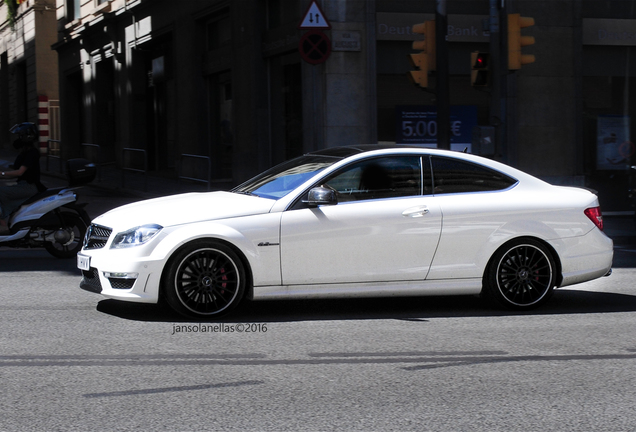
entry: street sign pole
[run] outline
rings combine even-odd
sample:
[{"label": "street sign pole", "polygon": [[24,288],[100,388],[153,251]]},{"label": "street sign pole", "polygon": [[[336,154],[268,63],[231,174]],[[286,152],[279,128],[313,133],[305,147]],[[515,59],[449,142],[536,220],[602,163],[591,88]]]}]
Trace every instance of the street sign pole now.
[{"label": "street sign pole", "polygon": [[[299,53],[302,59],[313,66],[321,65],[329,58],[332,48],[330,38],[323,32],[331,29],[330,23],[316,0],[312,0],[298,25],[298,30],[308,30],[301,37],[299,43]],[[309,143],[305,140],[304,145],[305,149],[316,150],[323,147],[324,139],[322,127],[322,119],[323,113],[321,107],[322,94],[320,90],[323,86],[318,83],[324,81],[324,69],[319,73],[316,67],[311,67],[311,82],[310,84],[312,100],[311,108],[312,134],[313,141]]]},{"label": "street sign pole", "polygon": [[437,147],[441,149],[450,149],[450,116],[449,83],[448,75],[449,73],[449,67],[447,35],[448,20],[447,22],[446,0],[437,0],[437,5],[435,19],[436,59],[437,78],[436,83],[438,135]]}]

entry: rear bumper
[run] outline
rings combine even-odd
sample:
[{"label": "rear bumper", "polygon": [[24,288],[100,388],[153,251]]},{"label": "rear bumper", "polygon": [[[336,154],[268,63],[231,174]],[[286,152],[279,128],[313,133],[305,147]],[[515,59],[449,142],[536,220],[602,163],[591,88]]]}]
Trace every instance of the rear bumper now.
[{"label": "rear bumper", "polygon": [[580,283],[607,276],[611,273],[613,258],[613,241],[601,231],[595,228],[584,236],[564,239],[560,239],[550,243],[558,253],[561,260],[561,269],[562,279],[559,286],[563,287]]}]

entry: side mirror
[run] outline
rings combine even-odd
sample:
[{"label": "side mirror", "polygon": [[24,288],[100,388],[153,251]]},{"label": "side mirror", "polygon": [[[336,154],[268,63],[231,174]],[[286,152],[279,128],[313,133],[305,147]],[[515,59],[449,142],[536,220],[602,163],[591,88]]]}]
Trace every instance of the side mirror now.
[{"label": "side mirror", "polygon": [[315,207],[321,205],[334,205],[338,203],[336,193],[333,189],[323,186],[313,188],[308,192],[308,196],[307,200],[302,201],[307,204],[311,207]]}]

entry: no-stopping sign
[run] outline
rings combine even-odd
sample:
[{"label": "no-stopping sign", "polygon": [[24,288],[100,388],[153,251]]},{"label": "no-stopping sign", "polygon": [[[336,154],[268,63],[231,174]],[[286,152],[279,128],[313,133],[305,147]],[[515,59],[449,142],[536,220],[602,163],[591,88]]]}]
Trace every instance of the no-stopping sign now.
[{"label": "no-stopping sign", "polygon": [[321,30],[311,30],[301,36],[299,43],[299,52],[302,59],[311,64],[319,64],[325,62],[329,56],[332,48],[330,39]]}]

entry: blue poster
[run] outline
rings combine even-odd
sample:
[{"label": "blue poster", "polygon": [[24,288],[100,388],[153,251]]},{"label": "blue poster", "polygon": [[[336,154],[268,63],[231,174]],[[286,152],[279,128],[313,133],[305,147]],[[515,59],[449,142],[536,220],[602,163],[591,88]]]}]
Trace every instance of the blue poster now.
[{"label": "blue poster", "polygon": [[597,119],[597,170],[624,170],[628,168],[630,161],[635,149],[634,145],[630,140],[630,117],[621,115],[599,115]]},{"label": "blue poster", "polygon": [[[424,106],[413,105],[409,106],[396,106],[396,144],[414,144],[432,147],[437,147],[437,106]],[[450,106],[450,133],[451,149],[461,151],[467,147],[471,150],[473,127],[477,126],[477,106]]]}]

